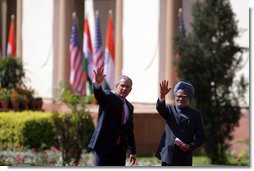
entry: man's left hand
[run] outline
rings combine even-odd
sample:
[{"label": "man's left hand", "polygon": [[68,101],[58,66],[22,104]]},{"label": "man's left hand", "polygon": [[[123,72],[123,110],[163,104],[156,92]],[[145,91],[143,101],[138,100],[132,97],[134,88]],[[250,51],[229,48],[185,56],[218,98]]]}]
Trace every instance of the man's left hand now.
[{"label": "man's left hand", "polygon": [[130,155],[130,165],[133,166],[136,164],[136,155]]},{"label": "man's left hand", "polygon": [[188,144],[184,144],[180,146],[180,149],[184,152],[188,151],[189,149],[190,151],[190,146]]}]

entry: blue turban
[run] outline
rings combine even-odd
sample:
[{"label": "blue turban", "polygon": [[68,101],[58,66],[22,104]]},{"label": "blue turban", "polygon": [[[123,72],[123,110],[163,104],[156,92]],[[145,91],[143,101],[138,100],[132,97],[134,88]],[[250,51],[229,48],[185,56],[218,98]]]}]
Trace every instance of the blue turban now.
[{"label": "blue turban", "polygon": [[194,94],[194,90],[193,86],[189,83],[181,81],[182,82],[179,82],[175,85],[174,90],[174,96],[176,96],[177,91],[180,90],[184,90],[186,94],[189,98],[192,98]]}]

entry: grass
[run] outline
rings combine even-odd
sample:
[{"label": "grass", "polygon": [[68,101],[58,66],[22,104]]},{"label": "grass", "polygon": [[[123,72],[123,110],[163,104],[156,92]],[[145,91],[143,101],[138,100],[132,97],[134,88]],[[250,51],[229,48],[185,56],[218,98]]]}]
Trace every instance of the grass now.
[{"label": "grass", "polygon": [[194,156],[193,159],[193,166],[212,166],[214,165],[210,164],[210,162],[209,158],[208,158],[204,156]]},{"label": "grass", "polygon": [[[227,165],[219,165],[211,164],[210,159],[208,157],[204,156],[193,156],[193,166],[200,167],[214,167],[219,166],[217,167],[234,166],[249,166],[249,161],[250,160],[246,159],[241,160],[243,161],[237,162],[234,157],[229,157],[229,164]],[[149,156],[139,156],[137,157],[138,161],[138,166],[161,166],[161,161],[156,158],[157,157],[152,156],[148,157]]]}]

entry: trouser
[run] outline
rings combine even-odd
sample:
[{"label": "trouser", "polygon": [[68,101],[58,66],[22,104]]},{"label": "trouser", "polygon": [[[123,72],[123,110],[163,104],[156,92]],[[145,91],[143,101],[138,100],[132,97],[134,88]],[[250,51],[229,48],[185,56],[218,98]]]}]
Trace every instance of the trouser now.
[{"label": "trouser", "polygon": [[176,162],[175,162],[171,164],[170,164],[163,162],[162,161],[161,166],[192,166],[192,163],[187,162],[185,161],[186,162],[180,161]]},{"label": "trouser", "polygon": [[163,163],[162,161],[161,166],[172,166],[168,164],[164,162]]},{"label": "trouser", "polygon": [[163,163],[162,161],[161,166],[193,166],[191,165],[187,164],[189,165],[185,164],[179,164],[181,165],[175,164],[168,164],[164,162]]},{"label": "trouser", "polygon": [[[113,149],[109,154],[104,154],[97,152],[95,154],[95,166],[125,166],[126,158],[126,150],[123,144],[119,144],[121,145],[116,145]],[[106,146],[105,148],[107,148]]]}]

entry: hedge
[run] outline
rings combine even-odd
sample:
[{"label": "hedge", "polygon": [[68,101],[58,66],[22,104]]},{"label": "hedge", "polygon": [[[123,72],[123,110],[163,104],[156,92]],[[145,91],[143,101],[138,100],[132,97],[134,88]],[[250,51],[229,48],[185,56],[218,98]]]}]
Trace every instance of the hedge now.
[{"label": "hedge", "polygon": [[[13,147],[18,146],[32,148],[50,148],[51,146],[55,146],[59,147],[56,132],[53,121],[53,113],[49,112],[39,111],[26,111],[18,112],[10,111],[8,112],[0,112],[0,146],[4,147],[6,146]],[[93,130],[93,128],[89,128],[88,134],[84,137],[85,141],[84,148],[88,148],[86,146]],[[88,122],[90,126],[88,127],[93,127],[91,118]]]}]

